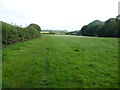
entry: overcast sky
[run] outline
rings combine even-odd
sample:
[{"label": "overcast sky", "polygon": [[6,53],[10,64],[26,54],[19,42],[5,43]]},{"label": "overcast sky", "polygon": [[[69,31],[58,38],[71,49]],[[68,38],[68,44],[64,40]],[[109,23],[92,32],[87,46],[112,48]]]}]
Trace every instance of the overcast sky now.
[{"label": "overcast sky", "polygon": [[9,23],[15,23],[18,25],[22,25],[23,27],[27,26],[31,23],[34,23],[39,24],[42,30],[48,29],[57,30],[67,30],[69,31],[80,30],[83,25],[86,25],[91,22],[95,20],[99,20],[104,21],[110,18],[113,18],[117,16],[118,14],[118,1],[120,0],[0,0],[0,21],[3,21]]}]

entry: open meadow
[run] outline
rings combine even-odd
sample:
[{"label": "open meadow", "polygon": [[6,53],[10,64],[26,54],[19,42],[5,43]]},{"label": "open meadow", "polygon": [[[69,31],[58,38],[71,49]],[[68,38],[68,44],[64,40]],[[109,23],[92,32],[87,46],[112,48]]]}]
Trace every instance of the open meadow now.
[{"label": "open meadow", "polygon": [[3,49],[2,54],[3,54],[2,58],[2,73],[3,77],[2,80],[3,84],[3,88],[118,88],[118,39],[116,38],[104,38],[79,36],[65,35],[41,35],[41,37],[36,39],[31,40],[24,42],[19,42],[13,45],[7,47]]}]

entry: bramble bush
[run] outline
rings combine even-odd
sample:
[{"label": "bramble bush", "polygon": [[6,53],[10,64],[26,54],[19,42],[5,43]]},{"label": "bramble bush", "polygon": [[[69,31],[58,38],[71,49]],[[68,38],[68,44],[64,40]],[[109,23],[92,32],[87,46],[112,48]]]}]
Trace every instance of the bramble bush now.
[{"label": "bramble bush", "polygon": [[40,35],[41,28],[37,25],[35,24],[31,24],[27,27],[24,28],[20,27],[16,26],[18,27],[5,23],[6,22],[2,22],[2,42],[3,46],[9,45],[13,44],[17,42],[25,41],[35,38],[39,37]]}]

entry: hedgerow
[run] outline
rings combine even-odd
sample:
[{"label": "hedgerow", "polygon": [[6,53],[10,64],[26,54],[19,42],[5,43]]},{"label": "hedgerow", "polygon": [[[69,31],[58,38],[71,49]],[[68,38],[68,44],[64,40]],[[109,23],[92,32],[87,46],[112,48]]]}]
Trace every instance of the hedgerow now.
[{"label": "hedgerow", "polygon": [[27,27],[23,28],[24,27],[20,27],[16,26],[18,27],[5,23],[6,22],[2,22],[2,42],[3,46],[9,45],[13,44],[17,42],[25,41],[35,38],[39,37],[40,35],[41,28],[37,25],[35,24],[31,24]]}]

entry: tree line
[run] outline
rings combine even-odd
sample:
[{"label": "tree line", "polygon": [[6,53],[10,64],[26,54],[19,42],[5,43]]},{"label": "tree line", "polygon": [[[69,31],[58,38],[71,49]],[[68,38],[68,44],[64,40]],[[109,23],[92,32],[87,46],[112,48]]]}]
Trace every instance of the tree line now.
[{"label": "tree line", "polygon": [[11,25],[7,23],[3,22],[2,23],[2,45],[4,46],[13,44],[17,42],[27,41],[28,40],[39,37],[40,36],[40,32],[41,30],[40,26],[39,26],[36,24],[31,24],[27,27],[23,28],[23,27]]},{"label": "tree line", "polygon": [[82,30],[77,31],[79,32],[76,31],[70,32],[66,34],[71,34],[72,35],[76,32],[77,32],[76,35],[89,36],[105,37],[120,37],[119,33],[120,31],[120,19],[116,18],[112,18],[108,19],[108,20],[104,22],[97,20],[94,21],[88,24],[89,25],[85,25],[80,29]]}]

